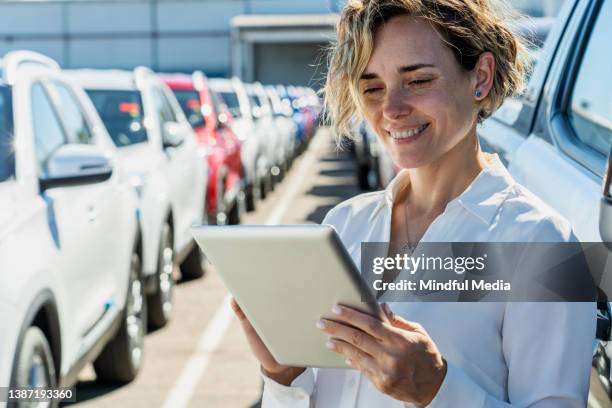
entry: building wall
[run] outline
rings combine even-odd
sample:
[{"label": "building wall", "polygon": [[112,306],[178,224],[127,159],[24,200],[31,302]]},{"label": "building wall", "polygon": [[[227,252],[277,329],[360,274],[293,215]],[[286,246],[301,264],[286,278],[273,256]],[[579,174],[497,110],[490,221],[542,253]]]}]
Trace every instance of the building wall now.
[{"label": "building wall", "polygon": [[255,70],[254,75],[255,79],[265,84],[291,84],[309,86],[319,88],[323,82],[325,61],[323,51],[324,43],[303,43],[297,44],[279,43],[264,43],[262,44],[256,44],[254,51]]},{"label": "building wall", "polygon": [[[57,60],[65,68],[132,68],[139,65],[149,66],[155,70],[169,72],[176,71],[189,72],[200,68],[212,76],[226,76],[232,73],[232,59],[241,59],[239,72],[248,80],[260,80],[264,82],[287,82],[291,78],[302,84],[307,84],[320,75],[309,66],[319,62],[319,40],[294,45],[252,42],[241,45],[232,44],[231,17],[246,14],[325,14],[338,11],[346,0],[58,0],[37,1],[9,0],[0,2],[0,56],[11,50],[28,49],[41,52]],[[513,0],[515,4],[537,13],[554,13],[563,0]]]},{"label": "building wall", "polygon": [[230,18],[242,14],[300,14],[327,13],[338,10],[338,1],[334,0],[99,0],[49,0],[44,2],[16,1],[0,1],[0,56],[14,49],[28,49],[41,52],[57,60],[63,66],[69,68],[131,68],[138,65],[145,65],[160,71],[180,71],[187,72],[201,68],[212,75],[228,75],[231,70],[231,41]]}]

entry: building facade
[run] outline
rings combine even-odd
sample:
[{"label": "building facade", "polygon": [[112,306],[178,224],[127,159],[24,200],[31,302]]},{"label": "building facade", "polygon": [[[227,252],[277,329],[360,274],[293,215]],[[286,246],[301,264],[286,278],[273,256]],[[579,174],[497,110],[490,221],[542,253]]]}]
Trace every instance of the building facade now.
[{"label": "building facade", "polygon": [[[14,49],[28,49],[41,52],[55,59],[65,68],[120,68],[129,69],[141,64],[163,72],[190,72],[196,69],[204,70],[210,76],[239,75],[248,81],[259,80],[265,83],[291,83],[317,86],[323,77],[325,62],[324,50],[333,36],[337,14],[345,0],[56,0],[38,1],[10,0],[0,2],[0,56]],[[542,4],[542,14],[550,13],[561,0],[547,0],[540,2],[516,0],[527,6]]]}]

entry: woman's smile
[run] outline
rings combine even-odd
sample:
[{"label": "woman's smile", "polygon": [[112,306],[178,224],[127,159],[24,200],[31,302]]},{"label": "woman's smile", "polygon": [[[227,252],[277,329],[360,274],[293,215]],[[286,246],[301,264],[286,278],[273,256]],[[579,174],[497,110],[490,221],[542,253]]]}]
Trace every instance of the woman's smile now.
[{"label": "woman's smile", "polygon": [[388,129],[387,133],[396,144],[406,144],[413,143],[422,137],[430,127],[430,123],[426,123],[416,127],[406,128],[403,129],[399,128]]}]

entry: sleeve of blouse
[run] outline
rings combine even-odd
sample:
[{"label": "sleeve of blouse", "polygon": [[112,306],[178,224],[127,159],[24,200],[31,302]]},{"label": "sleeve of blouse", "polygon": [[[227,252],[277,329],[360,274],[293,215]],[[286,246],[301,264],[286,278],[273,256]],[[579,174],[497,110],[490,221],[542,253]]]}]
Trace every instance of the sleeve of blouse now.
[{"label": "sleeve of blouse", "polygon": [[428,407],[438,408],[456,405],[487,408],[513,407],[556,408],[585,407],[587,402],[595,328],[595,307],[593,303],[508,303],[502,331],[504,353],[508,367],[508,402],[500,401],[489,394],[472,380],[463,370],[449,363],[447,375],[437,395]]},{"label": "sleeve of blouse", "polygon": [[262,398],[262,408],[307,408],[311,406],[311,400],[314,394],[314,387],[316,375],[315,369],[311,368],[307,368],[304,372],[294,379],[290,386],[286,386],[279,383],[266,376],[265,374],[261,373],[264,383],[264,388]]}]

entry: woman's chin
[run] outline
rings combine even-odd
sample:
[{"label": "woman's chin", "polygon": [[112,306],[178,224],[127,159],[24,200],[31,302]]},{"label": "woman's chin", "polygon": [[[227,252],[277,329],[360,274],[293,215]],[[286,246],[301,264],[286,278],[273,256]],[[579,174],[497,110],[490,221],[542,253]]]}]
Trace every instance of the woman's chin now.
[{"label": "woman's chin", "polygon": [[433,159],[429,153],[423,152],[409,152],[396,151],[393,155],[394,160],[393,161],[396,166],[399,170],[406,169],[412,169],[421,167],[426,165],[432,161]]}]

